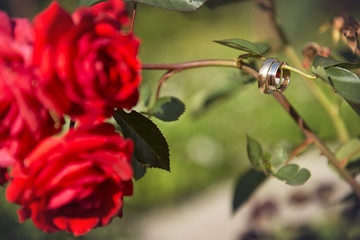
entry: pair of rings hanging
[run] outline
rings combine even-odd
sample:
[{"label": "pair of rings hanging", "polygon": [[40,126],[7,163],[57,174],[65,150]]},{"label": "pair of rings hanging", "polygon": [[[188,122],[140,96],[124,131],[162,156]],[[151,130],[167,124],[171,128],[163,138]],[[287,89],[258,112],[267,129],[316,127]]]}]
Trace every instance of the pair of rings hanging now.
[{"label": "pair of rings hanging", "polygon": [[290,82],[290,76],[291,74],[289,70],[281,68],[283,66],[287,66],[288,64],[284,62],[280,62],[279,60],[273,58],[269,58],[264,60],[259,70],[258,83],[259,91],[265,94],[270,94],[276,92],[282,92],[286,90]]}]

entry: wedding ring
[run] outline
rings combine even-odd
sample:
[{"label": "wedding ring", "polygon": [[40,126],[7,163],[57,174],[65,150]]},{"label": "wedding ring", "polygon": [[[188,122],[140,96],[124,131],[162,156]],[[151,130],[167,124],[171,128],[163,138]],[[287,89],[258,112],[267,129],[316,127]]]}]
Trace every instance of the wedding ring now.
[{"label": "wedding ring", "polygon": [[269,93],[268,90],[268,82],[267,78],[269,70],[271,66],[274,62],[278,62],[278,60],[277,59],[269,58],[265,60],[264,60],[261,67],[260,67],[258,79],[258,85],[260,92],[267,94]]},{"label": "wedding ring", "polygon": [[276,92],[281,92],[285,91],[288,86],[290,82],[290,71],[286,69],[282,69],[281,67],[285,65],[287,65],[287,63],[278,61],[278,60],[273,58],[269,58],[265,60],[264,61],[261,66],[259,72],[258,83],[259,91],[265,94],[270,94]]}]

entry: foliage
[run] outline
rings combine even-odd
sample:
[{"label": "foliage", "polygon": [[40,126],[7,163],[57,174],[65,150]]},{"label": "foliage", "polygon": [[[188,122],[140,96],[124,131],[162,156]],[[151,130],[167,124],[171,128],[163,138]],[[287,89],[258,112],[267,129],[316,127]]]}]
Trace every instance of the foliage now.
[{"label": "foliage", "polygon": [[180,116],[184,113],[185,109],[185,105],[178,99],[174,97],[160,97],[156,102],[149,112],[151,116],[153,116],[161,120],[168,122],[178,120]]},{"label": "foliage", "polygon": [[253,43],[243,39],[241,39],[233,38],[235,39],[218,40],[214,42],[233,48],[247,52],[252,55],[257,56],[261,56],[267,51],[269,47],[267,44],[263,43]]},{"label": "foliage", "polygon": [[134,154],[134,158],[142,165],[146,167],[156,167],[170,171],[169,151],[167,143],[165,139],[159,130],[156,125],[142,115],[134,111],[127,113],[122,110],[117,110],[114,115],[115,119],[121,128],[121,130],[125,137],[129,137],[134,141],[135,145]]},{"label": "foliage", "polygon": [[[275,161],[270,153],[264,152],[260,143],[256,140],[248,136],[247,139],[247,151],[250,162],[254,169],[251,169],[244,174],[240,176],[240,177],[237,183],[233,199],[233,211],[236,211],[246,200],[250,198],[252,194],[268,176],[273,176],[289,185],[293,186],[297,186],[302,185],[310,178],[311,174],[308,169],[302,168],[301,170],[297,164],[286,164],[280,167],[278,164],[273,165]],[[276,162],[284,162],[284,159]]]},{"label": "foliage", "polygon": [[263,173],[253,169],[250,169],[245,173],[240,176],[236,184],[235,190],[234,191],[232,209],[234,213],[238,208],[250,198],[252,194],[267,178],[267,176]]},{"label": "foliage", "polygon": [[295,164],[289,164],[279,169],[275,176],[279,179],[285,181],[288,185],[299,186],[297,185],[302,185],[309,179],[311,175],[309,171],[305,168],[299,169],[299,166]]},{"label": "foliage", "polygon": [[[194,11],[206,2],[208,0],[136,0],[137,3],[141,3],[146,4],[151,6],[165,9],[169,10],[185,12]],[[80,4],[83,5],[90,6],[100,1],[98,0],[80,0]],[[126,0],[124,1],[131,2],[135,2],[132,0]]]},{"label": "foliage", "polygon": [[[256,77],[257,69],[256,61],[262,61],[269,55],[280,58],[286,51],[278,55],[276,48],[266,43],[253,42],[238,38],[230,38],[223,40],[216,40],[215,42],[228,47],[245,52],[233,61],[224,61],[214,64],[202,65],[198,62],[193,62],[145,68],[143,63],[144,70],[151,69],[167,70],[158,84],[158,93],[153,94],[151,87],[146,85],[149,81],[143,81],[140,97],[140,104],[133,109],[134,105],[132,101],[128,106],[110,106],[114,111],[101,117],[107,118],[112,114],[115,121],[114,125],[120,135],[133,141],[134,149],[131,164],[133,171],[134,180],[145,179],[149,174],[148,168],[159,168],[170,172],[169,136],[160,131],[169,122],[181,121],[186,118],[185,109],[185,100],[178,96],[159,96],[159,92],[163,82],[172,75],[190,68],[209,66],[223,66],[232,67],[245,73],[240,76],[241,80],[229,84],[224,88],[217,87],[212,94],[207,94],[197,114],[205,116],[205,109],[215,109],[213,103],[229,99],[244,88],[245,84],[253,82]],[[304,185],[311,176],[310,171],[290,162],[303,148],[303,144],[295,149],[290,158],[283,156],[279,157],[263,149],[260,142],[248,136],[247,141],[247,154],[252,168],[241,175],[236,183],[233,199],[233,212],[242,206],[270,175],[292,186]],[[306,77],[315,78],[321,78],[333,91],[339,95],[360,115],[360,80],[358,74],[359,62],[352,62],[340,61],[330,57],[320,56],[322,52],[318,52],[313,58],[311,69],[314,76],[306,74],[295,68],[291,70]],[[327,151],[325,143],[315,135],[319,130],[313,128],[314,123],[310,123],[310,129],[301,117],[296,118],[297,114],[289,102],[284,108],[295,121],[306,136],[305,145],[315,144],[329,159],[343,178],[350,183],[360,173],[359,160],[359,151],[360,147],[358,139],[354,139],[344,142],[338,150],[334,153]],[[205,4],[213,8],[223,5],[247,1],[187,0],[137,0],[136,3],[144,4],[163,9],[182,12],[194,11]],[[339,103],[330,102],[336,97],[323,95],[322,99],[331,99],[327,106],[328,113],[334,124],[343,123],[340,115],[335,111],[339,109]],[[273,1],[255,1],[262,11],[275,19]],[[289,49],[288,42],[279,25],[278,33],[283,45],[283,49]],[[80,5],[93,6],[101,1],[91,0],[80,0]],[[54,74],[59,74],[60,78],[68,72],[58,73],[60,67],[58,65]],[[288,54],[292,64],[297,64],[298,60],[291,59],[291,54]],[[359,188],[355,183],[354,192],[359,195]],[[345,37],[349,45],[353,35]],[[97,104],[90,104],[88,109],[97,108]],[[352,51],[356,53],[357,46],[351,44]],[[187,104],[187,114],[192,108],[191,104]],[[70,115],[72,119],[82,120],[75,115]],[[157,118],[164,123],[155,124]],[[347,29],[341,28],[342,34]],[[214,131],[221,131],[218,126]],[[277,129],[267,129],[275,132]],[[71,112],[62,112],[66,115]],[[267,117],[265,122],[272,118]],[[136,5],[129,3],[131,7]],[[123,109],[131,109],[129,112]],[[184,131],[190,131],[189,127]],[[77,102],[81,98],[77,97]],[[134,2],[129,0],[125,2]],[[275,98],[279,100],[275,94]]]},{"label": "foliage", "polygon": [[341,62],[333,59],[316,56],[313,62],[312,71],[320,77],[327,83],[339,94],[346,100],[357,113],[360,116],[359,108],[360,110],[360,94],[359,96],[360,88],[360,78],[356,74],[348,69],[359,68],[360,65],[356,63],[351,63]]}]

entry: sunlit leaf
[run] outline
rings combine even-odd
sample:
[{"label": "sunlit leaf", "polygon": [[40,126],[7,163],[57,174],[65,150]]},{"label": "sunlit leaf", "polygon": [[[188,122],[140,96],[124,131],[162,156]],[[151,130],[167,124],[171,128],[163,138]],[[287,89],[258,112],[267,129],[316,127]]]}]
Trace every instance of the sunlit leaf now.
[{"label": "sunlit leaf", "polygon": [[127,113],[122,110],[117,110],[114,114],[114,118],[121,128],[123,135],[130,138],[134,141],[134,154],[137,160],[141,164],[146,167],[155,167],[163,169],[170,171],[169,149],[166,140],[160,131],[154,123],[147,118],[140,114],[135,111],[131,111],[130,113]]},{"label": "sunlit leaf", "polygon": [[234,212],[244,203],[250,198],[253,193],[267,178],[267,176],[262,172],[258,171],[254,169],[251,169],[247,171],[247,172],[240,176],[240,177],[237,181],[233,197],[233,201],[232,208],[233,212]]},{"label": "sunlit leaf", "polygon": [[233,48],[247,52],[254,55],[260,56],[268,50],[269,46],[268,44],[264,43],[253,43],[243,39],[233,38],[232,39],[218,40],[214,41],[217,43]]},{"label": "sunlit leaf", "polygon": [[[189,12],[194,11],[205,3],[208,0],[136,0],[137,3],[141,3],[146,4],[151,6],[168,10],[170,10],[182,12]],[[129,2],[133,2],[133,0],[125,0],[123,1]]]},{"label": "sunlit leaf", "polygon": [[174,97],[161,97],[156,101],[155,105],[151,108],[150,113],[153,117],[154,116],[159,119],[165,121],[173,121],[178,120],[180,116],[184,113],[185,109],[185,106],[183,102],[178,99]]},{"label": "sunlit leaf", "polygon": [[311,176],[311,174],[308,170],[304,168],[300,169],[298,165],[296,164],[290,164],[281,168],[274,176],[280,180],[282,180],[286,182],[286,184],[290,185],[295,186],[303,185]]}]

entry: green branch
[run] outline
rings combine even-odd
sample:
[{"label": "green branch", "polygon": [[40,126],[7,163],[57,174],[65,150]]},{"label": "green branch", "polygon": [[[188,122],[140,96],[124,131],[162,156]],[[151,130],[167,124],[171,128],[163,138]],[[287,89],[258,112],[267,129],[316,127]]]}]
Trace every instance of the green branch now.
[{"label": "green branch", "polygon": [[284,69],[297,73],[307,78],[312,79],[316,79],[319,78],[315,75],[311,75],[303,72],[296,68],[292,67],[288,65],[282,65],[281,68]]}]

